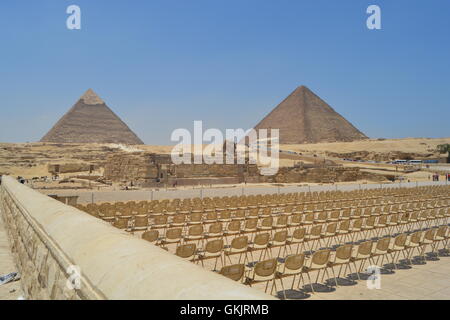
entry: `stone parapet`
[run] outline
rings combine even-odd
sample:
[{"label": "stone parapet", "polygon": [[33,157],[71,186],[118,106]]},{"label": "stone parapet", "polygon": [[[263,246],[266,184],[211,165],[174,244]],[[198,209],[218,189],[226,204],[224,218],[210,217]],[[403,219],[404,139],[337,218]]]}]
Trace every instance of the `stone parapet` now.
[{"label": "stone parapet", "polygon": [[[135,238],[89,215],[39,193],[19,183],[10,177],[4,175],[0,190],[0,208],[12,245],[12,249],[18,268],[22,275],[23,291],[27,299],[187,299],[200,300],[215,299],[224,300],[233,299],[238,300],[269,299],[273,297],[235,282],[184,260],[140,239]],[[76,277],[77,273],[73,271],[80,271],[80,277]]]}]

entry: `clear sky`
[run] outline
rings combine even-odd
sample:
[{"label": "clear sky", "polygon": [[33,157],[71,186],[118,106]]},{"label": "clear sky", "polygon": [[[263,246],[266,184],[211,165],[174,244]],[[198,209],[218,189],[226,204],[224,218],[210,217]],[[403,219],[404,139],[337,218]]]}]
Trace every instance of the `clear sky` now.
[{"label": "clear sky", "polygon": [[[89,87],[93,88],[108,105],[148,144],[169,144],[171,132],[177,128],[192,129],[194,120],[203,120],[205,128],[251,128],[299,85],[306,85],[368,136],[376,138],[429,137],[450,137],[450,0],[349,0],[345,1],[317,0],[145,0],[120,1],[93,0],[0,1],[0,142],[38,141]],[[372,4],[380,5],[382,12],[382,30],[368,30],[366,26],[366,8]],[[68,30],[66,26],[66,9],[71,3],[81,7],[81,30]]]}]

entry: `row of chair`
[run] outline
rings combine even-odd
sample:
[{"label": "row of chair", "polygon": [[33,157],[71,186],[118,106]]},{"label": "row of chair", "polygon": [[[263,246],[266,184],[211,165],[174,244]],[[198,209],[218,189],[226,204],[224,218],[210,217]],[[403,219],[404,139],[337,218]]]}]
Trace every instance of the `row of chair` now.
[{"label": "row of chair", "polygon": [[[418,224],[416,220],[399,221],[393,219],[389,221],[382,222],[384,217],[380,217],[374,224],[371,218],[355,220],[351,224],[349,220],[338,223],[318,224],[308,228],[302,227],[296,228],[291,232],[286,229],[275,231],[271,229],[262,230],[249,237],[244,230],[237,229],[226,232],[222,229],[220,223],[211,225],[209,230],[205,233],[202,225],[191,226],[184,235],[182,227],[170,229],[161,237],[158,230],[151,230],[142,234],[142,238],[156,245],[164,247],[174,244],[178,245],[194,242],[207,252],[212,253],[218,253],[217,245],[221,242],[213,239],[219,239],[224,244],[231,243],[228,248],[229,251],[240,255],[259,250],[264,251],[264,255],[272,248],[279,247],[278,257],[282,250],[285,254],[288,249],[292,252],[295,245],[295,252],[302,252],[306,245],[309,251],[313,251],[318,247],[331,247],[332,243],[353,242],[361,236],[365,239],[393,234],[397,232],[408,232],[416,228],[429,227],[439,225],[436,220],[422,221],[424,224]],[[209,252],[209,248],[214,251]]]},{"label": "row of chair", "polygon": [[[292,254],[281,260],[274,258],[261,261],[250,267],[244,263],[226,266],[222,267],[220,273],[225,276],[236,281],[240,281],[250,286],[256,283],[266,282],[265,292],[267,292],[269,283],[272,282],[271,294],[273,289],[277,290],[275,281],[280,280],[285,300],[286,294],[283,279],[293,277],[291,289],[300,288],[300,284],[304,280],[303,275],[308,276],[310,290],[314,293],[314,287],[309,273],[317,271],[315,283],[317,283],[321,272],[323,272],[321,283],[326,273],[329,280],[334,278],[335,286],[339,287],[337,279],[341,276],[342,266],[345,266],[344,275],[347,271],[347,266],[351,270],[352,264],[359,280],[367,260],[373,265],[383,267],[385,257],[396,269],[401,253],[405,260],[412,264],[411,259],[415,250],[425,261],[425,251],[428,245],[434,254],[441,243],[448,251],[448,243],[450,238],[448,225],[437,228],[432,228],[425,231],[418,231],[411,233],[403,233],[393,237],[385,237],[375,241],[366,241],[357,245],[347,244],[340,246],[334,251],[327,249],[318,250],[311,255],[303,253]],[[334,267],[340,267],[337,277]],[[329,276],[328,269],[332,272],[333,278]],[[358,268],[355,262],[361,262]],[[299,276],[298,284],[294,281]]]},{"label": "row of chair", "polygon": [[[187,213],[217,211],[229,209],[233,210],[246,209],[283,208],[289,210],[289,206],[302,206],[293,210],[300,211],[315,211],[339,209],[350,207],[363,207],[386,204],[414,203],[418,199],[448,200],[448,187],[442,186],[438,187],[404,188],[385,190],[387,189],[379,189],[345,192],[338,191],[313,193],[283,194],[234,197],[210,198],[201,199],[197,198],[180,200],[180,199],[157,201],[143,201],[137,202],[131,201],[127,203],[119,202],[114,204],[104,203],[99,205],[93,204],[77,207],[93,215],[107,217],[119,215],[132,215],[145,214],[149,215]],[[243,201],[252,202],[244,205]],[[190,204],[197,203],[195,207]],[[415,189],[413,193],[410,189]]]},{"label": "row of chair", "polygon": [[437,208],[418,211],[381,210],[380,207],[376,207],[372,210],[347,209],[340,211],[300,214],[294,214],[288,215],[284,214],[274,217],[270,215],[232,215],[228,212],[224,212],[218,215],[214,214],[192,214],[189,216],[182,214],[173,217],[159,216],[149,220],[144,216],[136,216],[134,221],[129,218],[117,218],[113,223],[116,227],[130,231],[144,231],[148,229],[162,229],[163,231],[170,228],[179,227],[186,229],[194,225],[210,225],[209,228],[218,229],[217,224],[220,223],[224,232],[234,233],[241,229],[245,232],[256,232],[259,230],[290,228],[300,226],[310,226],[314,224],[320,224],[367,218],[375,224],[375,218],[385,217],[378,220],[382,224],[395,225],[409,221],[423,221],[439,219],[444,223],[450,216],[450,207]]}]

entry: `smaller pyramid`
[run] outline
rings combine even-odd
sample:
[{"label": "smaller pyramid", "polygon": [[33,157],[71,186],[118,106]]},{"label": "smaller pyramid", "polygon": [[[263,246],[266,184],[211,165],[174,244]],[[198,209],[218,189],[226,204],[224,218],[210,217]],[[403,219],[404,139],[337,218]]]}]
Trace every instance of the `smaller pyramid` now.
[{"label": "smaller pyramid", "polygon": [[40,141],[43,142],[69,143],[111,143],[135,145],[143,144],[142,140],[116,115],[92,89],[88,89],[85,93],[77,102],[54,126]]},{"label": "smaller pyramid", "polygon": [[367,139],[365,135],[308,88],[304,86],[300,86],[295,90],[263,119],[255,128],[256,130],[263,129],[279,129],[280,144],[297,144],[310,143],[348,141]]}]

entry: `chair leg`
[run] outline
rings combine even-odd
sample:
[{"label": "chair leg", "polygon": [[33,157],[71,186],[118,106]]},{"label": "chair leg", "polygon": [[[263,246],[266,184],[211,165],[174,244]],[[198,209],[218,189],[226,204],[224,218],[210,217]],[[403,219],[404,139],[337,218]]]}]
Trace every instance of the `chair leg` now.
[{"label": "chair leg", "polygon": [[301,288],[300,287],[301,280],[302,281],[304,285],[304,280],[303,275],[301,272],[300,274],[298,283],[297,288]]},{"label": "chair leg", "polygon": [[[344,264],[341,264],[338,275],[338,279],[340,277],[343,265]],[[344,271],[344,275],[347,270],[347,264],[346,267]]]},{"label": "chair leg", "polygon": [[327,269],[329,269],[325,267],[324,272],[325,273],[327,274],[328,279],[330,279],[330,276]]},{"label": "chair leg", "polygon": [[[332,266],[331,268],[334,278],[336,286],[337,287],[339,287],[337,280],[337,278],[335,274],[334,269]],[[342,266],[341,264],[341,268],[342,270]]]},{"label": "chair leg", "polygon": [[320,274],[320,270],[321,271],[319,268],[317,275],[315,283],[318,283],[319,278]]},{"label": "chair leg", "polygon": [[232,259],[231,261],[230,255],[227,255],[227,256],[229,260],[230,264],[232,264]]},{"label": "chair leg", "polygon": [[306,272],[307,275],[309,280],[311,289],[313,294],[315,293],[312,283],[309,273],[310,272]]},{"label": "chair leg", "polygon": [[[287,300],[286,291],[284,287],[284,285],[282,277],[281,276],[280,280],[283,292],[284,298],[284,300]],[[295,275],[294,277],[294,282],[295,280]]]},{"label": "chair leg", "polygon": [[277,294],[278,292],[278,288],[277,290],[276,282],[275,278],[272,279],[272,283],[271,296],[272,294],[273,289],[274,287]]}]

